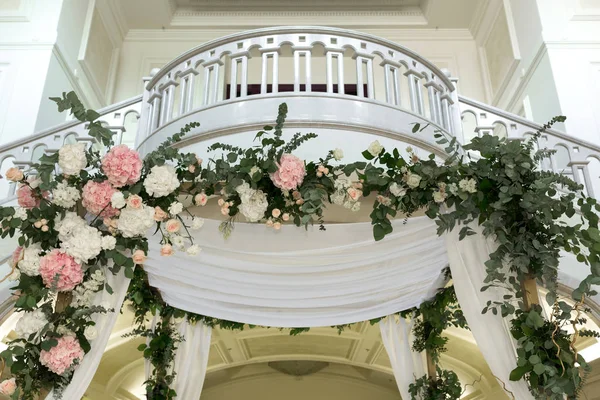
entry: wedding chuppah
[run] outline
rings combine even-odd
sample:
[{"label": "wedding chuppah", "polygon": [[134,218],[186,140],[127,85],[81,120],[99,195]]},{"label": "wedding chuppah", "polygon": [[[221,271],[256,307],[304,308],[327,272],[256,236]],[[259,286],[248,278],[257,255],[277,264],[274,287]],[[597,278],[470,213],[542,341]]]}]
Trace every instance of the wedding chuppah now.
[{"label": "wedding chuppah", "polygon": [[[178,149],[183,137],[199,125],[191,123],[144,157],[123,145],[114,146],[111,131],[100,123],[96,112],[85,109],[73,92],[52,100],[82,121],[100,146],[68,143],[52,155],[45,155],[26,173],[16,167],[8,171],[7,178],[18,185],[18,207],[0,207],[2,237],[19,236],[11,262],[17,298],[14,309],[22,315],[14,327],[18,335],[0,355],[13,376],[0,384],[0,391],[16,398],[81,398],[92,379],[125,299],[133,308],[137,333],[147,341],[138,348],[145,359],[147,399],[198,399],[207,370],[213,326],[241,329],[247,324],[290,329],[298,333],[314,327],[334,326],[341,330],[362,320],[378,324],[401,396],[413,399],[459,399],[463,388],[454,371],[441,369],[438,361],[446,346],[443,331],[449,327],[469,327],[496,379],[508,395],[520,400],[544,395],[555,400],[579,392],[588,366],[573,344],[579,335],[599,336],[590,330],[566,331],[565,324],[577,327],[585,296],[595,295],[593,287],[600,279],[600,235],[596,201],[582,193],[582,186],[560,175],[540,170],[538,164],[549,152],[533,148],[542,131],[523,143],[485,135],[464,146],[442,133],[437,134],[449,153],[443,162],[433,155],[423,160],[410,146],[401,154],[398,149],[387,150],[376,140],[362,153],[364,160],[343,164],[343,148],[331,149],[317,161],[304,160],[293,154],[304,143],[317,135],[297,133],[288,141],[281,138],[288,106],[281,104],[275,126],[265,126],[254,138],[261,144],[247,149],[217,142],[208,149],[219,154],[207,161]],[[576,253],[580,262],[590,265],[590,273],[573,293],[574,306],[557,297],[557,266],[561,250]],[[323,210],[332,203],[354,213],[366,202],[372,203],[370,222],[328,223]],[[222,219],[204,219],[193,211],[216,200]],[[548,288],[547,302],[554,309],[547,318],[537,292],[538,281]],[[582,224],[562,223],[561,218],[573,217],[577,211]]]}]

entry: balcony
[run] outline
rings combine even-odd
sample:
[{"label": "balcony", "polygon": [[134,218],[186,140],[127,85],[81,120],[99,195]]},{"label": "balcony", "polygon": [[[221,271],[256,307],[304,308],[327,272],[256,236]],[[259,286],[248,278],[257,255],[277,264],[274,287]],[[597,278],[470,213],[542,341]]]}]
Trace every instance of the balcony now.
[{"label": "balcony", "polygon": [[[436,130],[465,142],[475,135],[495,134],[518,140],[526,138],[541,127],[536,123],[459,95],[456,80],[416,53],[397,44],[374,36],[346,30],[320,27],[276,27],[239,33],[218,39],[188,51],[145,79],[145,89],[142,95],[101,110],[102,121],[116,133],[116,141],[136,146],[142,154],[146,154],[188,122],[197,121],[202,125],[189,134],[182,144],[200,152],[212,141],[219,140],[245,145],[251,143],[255,131],[274,121],[278,104],[286,102],[290,110],[286,126],[299,131],[316,131],[325,137],[303,156],[321,156],[329,148],[342,147],[352,159],[375,135],[391,142],[397,147],[406,142],[424,152],[445,156],[444,149],[433,139]],[[598,180],[592,177],[600,175],[600,146],[580,140],[555,130],[547,130],[538,146],[557,150],[556,154],[543,168],[563,173],[583,184],[590,195],[600,191]],[[26,170],[41,154],[55,152],[64,142],[94,140],[86,136],[84,124],[70,122],[0,148],[0,173],[14,164]],[[2,180],[0,188],[0,203],[6,204],[14,198],[14,187]],[[428,127],[416,135],[412,132],[414,122]]]}]

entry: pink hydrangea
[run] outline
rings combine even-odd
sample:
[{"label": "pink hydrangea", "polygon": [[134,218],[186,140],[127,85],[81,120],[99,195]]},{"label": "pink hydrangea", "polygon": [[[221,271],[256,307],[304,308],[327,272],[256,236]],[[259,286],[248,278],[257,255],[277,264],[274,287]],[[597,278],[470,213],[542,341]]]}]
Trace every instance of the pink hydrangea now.
[{"label": "pink hydrangea", "polygon": [[133,184],[139,181],[141,175],[142,163],[138,152],[129,148],[128,146],[123,144],[113,147],[104,157],[102,161],[102,168],[108,179],[108,180],[114,187],[119,188],[124,186]]},{"label": "pink hydrangea", "polygon": [[40,274],[45,285],[49,288],[54,288],[59,291],[69,291],[83,281],[83,272],[80,264],[75,261],[73,257],[56,249],[43,256],[40,260]]},{"label": "pink hydrangea", "polygon": [[[25,184],[21,184],[16,192],[19,206],[29,209],[39,207],[40,203],[40,198],[34,194],[33,190],[30,186]],[[48,191],[42,193],[43,197],[48,199]]]},{"label": "pink hydrangea", "polygon": [[58,344],[47,351],[43,349],[40,353],[40,362],[54,373],[61,375],[65,373],[73,364],[75,360],[81,361],[85,354],[80,344],[76,338],[71,336],[65,336],[57,339]]},{"label": "pink hydrangea", "polygon": [[283,154],[278,165],[278,169],[275,173],[271,174],[271,179],[276,187],[285,190],[293,190],[299,187],[303,181],[304,177],[306,174],[304,161],[297,157],[291,154]]},{"label": "pink hydrangea", "polygon": [[111,197],[117,190],[113,188],[108,181],[99,182],[89,181],[83,188],[83,198],[82,205],[91,213],[106,218],[110,218],[119,214],[119,210],[111,206]]}]

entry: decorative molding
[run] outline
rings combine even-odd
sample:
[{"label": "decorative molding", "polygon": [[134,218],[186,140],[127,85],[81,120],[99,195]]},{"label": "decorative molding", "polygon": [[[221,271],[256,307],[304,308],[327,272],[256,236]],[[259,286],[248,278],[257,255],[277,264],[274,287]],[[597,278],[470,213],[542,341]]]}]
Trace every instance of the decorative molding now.
[{"label": "decorative molding", "polygon": [[105,0],[96,4],[96,6],[101,13],[101,17],[109,29],[110,27],[111,34],[118,33],[118,38],[117,42],[122,42],[126,36],[129,30],[129,27],[122,8],[121,1],[117,0]]},{"label": "decorative molding", "polygon": [[520,106],[521,99],[525,90],[542,60],[547,53],[548,48],[546,44],[542,43],[538,49],[528,68],[527,69],[520,80],[517,87],[511,97],[508,103],[507,108],[509,110],[514,110],[521,107]]},{"label": "decorative molding", "polygon": [[79,82],[79,78],[70,67],[68,62],[65,56],[58,43],[52,47],[52,53],[56,58],[61,68],[68,80],[71,85],[84,104],[88,105],[91,104],[89,99]]},{"label": "decorative molding", "polygon": [[13,11],[0,11],[0,23],[5,22],[28,22],[31,20],[33,12],[33,0],[21,0],[21,2],[18,9]]},{"label": "decorative molding", "polygon": [[169,0],[170,3],[174,3],[176,7],[183,9],[197,9],[209,11],[246,11],[261,10],[259,11],[302,10],[348,10],[357,11],[377,9],[384,11],[396,11],[408,8],[415,8],[424,2],[419,0],[370,0],[366,2],[363,0],[330,0],[326,1],[314,0],[305,0],[301,1],[293,0],[254,0],[250,1],[230,0],[188,0],[184,2],[183,0]]}]

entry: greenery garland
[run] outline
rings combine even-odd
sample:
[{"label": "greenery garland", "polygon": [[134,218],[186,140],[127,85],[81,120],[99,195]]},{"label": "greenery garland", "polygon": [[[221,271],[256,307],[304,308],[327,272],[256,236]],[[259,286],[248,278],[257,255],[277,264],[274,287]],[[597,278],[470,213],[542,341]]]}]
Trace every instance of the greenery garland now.
[{"label": "greenery garland", "polygon": [[[129,213],[153,208],[164,256],[184,248],[185,239],[191,242],[188,253],[193,254],[199,250],[188,230],[192,228],[180,215],[185,206],[178,201],[185,198],[202,207],[209,196],[220,196],[221,212],[228,217],[219,229],[226,236],[230,235],[240,214],[250,221],[262,221],[277,230],[287,220],[301,227],[317,222],[324,230],[323,211],[327,203],[339,204],[353,211],[360,208],[360,199],[373,192],[377,193],[371,216],[374,238],[379,241],[392,231],[391,219],[399,212],[409,216],[420,209],[437,222],[439,235],[460,226],[460,239],[475,233],[468,224],[479,223],[485,236],[494,238],[499,245],[486,264],[486,289],[493,286],[506,291],[504,301],[490,304],[482,311],[514,317],[512,333],[518,340],[519,363],[510,379],[526,379],[537,398],[562,399],[565,395],[574,398],[580,389],[587,365],[573,347],[578,336],[599,334],[579,330],[584,299],[597,293],[591,287],[600,283],[600,235],[596,200],[584,195],[582,186],[559,174],[539,170],[539,163],[553,152],[534,149],[543,129],[524,142],[485,135],[462,147],[442,131],[435,131],[438,143],[445,146],[449,157],[441,164],[432,156],[423,160],[409,147],[405,159],[396,148],[388,152],[375,140],[363,154],[366,161],[342,165],[336,163],[344,154],[337,148],[316,162],[306,162],[290,154],[315,134],[295,135],[287,144],[281,136],[288,107],[281,105],[275,127],[267,126],[255,136],[260,145],[246,149],[219,143],[208,149],[225,153],[203,164],[194,154],[180,152],[175,145],[198,124],[190,124],[145,157],[135,178],[113,188],[105,157],[93,146],[85,151],[69,144],[63,154],[44,155],[33,169],[39,176],[35,180],[14,169],[7,176],[19,184],[19,202],[24,208],[0,207],[1,237],[12,236],[19,230],[19,245],[25,248],[14,253],[14,273],[25,272],[18,277],[16,309],[41,315],[47,323],[13,342],[1,355],[17,380],[13,398],[30,399],[53,388],[58,391],[68,383],[81,356],[74,357],[65,371],[41,359],[66,340],[76,345],[77,354],[89,352],[91,316],[109,310],[94,304],[79,304],[82,293],[63,290],[65,274],[57,272],[53,279],[44,279],[32,267],[30,258],[47,261],[58,253],[71,257],[66,265],[79,265],[83,277],[76,279],[87,292],[112,291],[106,283],[101,269],[112,261],[110,272],[133,278],[128,295],[136,310],[137,333],[148,337],[148,345],[142,349],[154,366],[151,378],[146,382],[148,399],[169,399],[175,397],[169,365],[180,339],[174,330],[172,321],[181,316],[230,329],[240,329],[242,324],[186,313],[165,305],[157,291],[149,286],[141,265],[148,250],[147,238],[118,223],[121,218],[99,217],[113,208]],[[413,348],[428,350],[436,361],[445,345],[440,333],[449,325],[464,326],[462,314],[451,305],[454,301],[450,288],[412,312],[419,316]],[[562,250],[574,253],[579,261],[590,266],[590,274],[573,293],[574,307],[556,297],[558,257]],[[56,99],[60,111],[69,110],[80,120],[87,123],[90,135],[102,145],[112,147],[112,133],[98,122],[98,113],[85,109],[73,92]],[[438,371],[439,377],[417,378],[411,389],[415,394],[430,399],[457,397],[456,378],[451,372]],[[64,221],[83,223],[88,235],[102,237],[102,247],[91,253],[70,239]],[[546,322],[529,289],[537,280],[549,289],[546,299],[553,307],[551,319]],[[86,198],[85,186],[104,185],[103,190],[119,192],[116,199]],[[155,330],[147,330],[148,312],[159,317]],[[572,335],[564,330],[569,324],[576,330]],[[426,129],[415,123],[413,133]],[[556,117],[545,128],[565,117]],[[279,165],[289,166],[283,174]],[[581,223],[569,223],[575,216]],[[126,154],[135,163],[135,154]],[[292,334],[307,330],[299,327]]]}]

